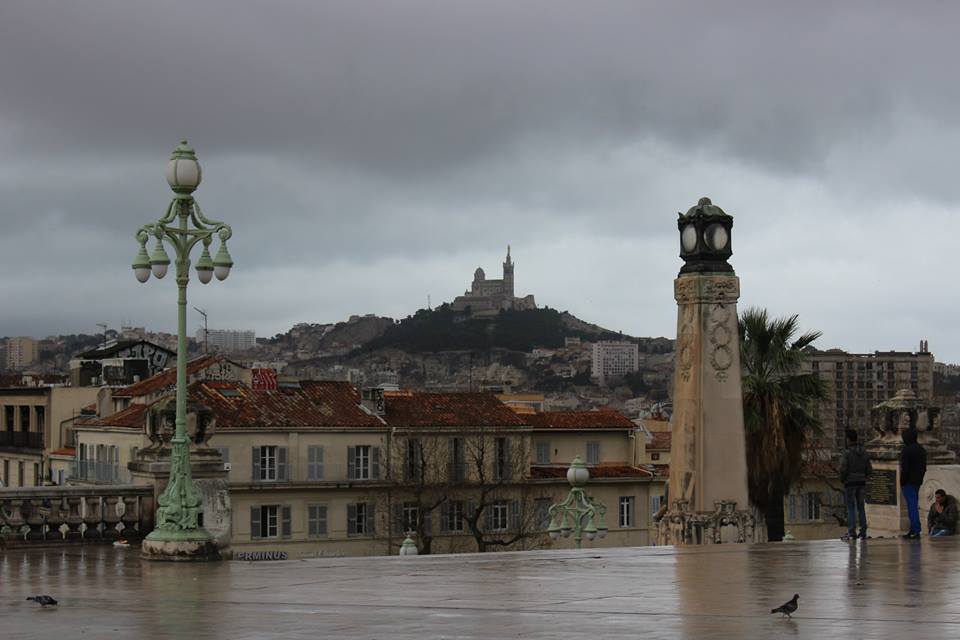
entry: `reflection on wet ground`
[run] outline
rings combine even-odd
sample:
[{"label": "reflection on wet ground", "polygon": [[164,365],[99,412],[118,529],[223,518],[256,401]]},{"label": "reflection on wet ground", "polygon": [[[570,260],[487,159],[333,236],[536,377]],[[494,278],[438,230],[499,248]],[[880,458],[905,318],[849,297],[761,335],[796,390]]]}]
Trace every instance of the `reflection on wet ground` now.
[{"label": "reflection on wet ground", "polygon": [[[756,545],[730,545],[693,549],[635,548],[414,557],[322,559],[298,561],[178,565],[140,562],[136,549],[96,547],[0,552],[0,629],[4,638],[405,638],[558,638],[564,636],[616,638],[939,638],[960,636],[960,538],[915,541],[881,540],[849,544],[837,541]],[[791,621],[768,613],[796,593],[800,594],[800,608]],[[42,610],[24,598],[35,593],[49,593],[61,602],[56,609]]]}]

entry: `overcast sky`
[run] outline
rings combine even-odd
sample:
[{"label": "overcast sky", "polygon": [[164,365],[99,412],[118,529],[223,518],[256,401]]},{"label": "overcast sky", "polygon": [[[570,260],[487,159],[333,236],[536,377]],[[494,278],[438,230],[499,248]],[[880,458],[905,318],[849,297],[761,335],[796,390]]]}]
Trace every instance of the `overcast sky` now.
[{"label": "overcast sky", "polygon": [[[957,267],[960,110],[958,3],[617,2],[552,0],[275,2],[59,2],[2,0],[0,18],[0,336],[95,332],[98,321],[174,331],[176,293],[172,277],[139,285],[131,273],[136,228],[161,216],[171,195],[163,176],[164,164],[181,137],[196,147],[205,175],[196,196],[207,215],[232,223],[234,271],[226,282],[189,286],[190,304],[208,309],[211,328],[249,328],[270,336],[300,322],[329,322],[368,312],[400,318],[463,293],[477,265],[498,278],[507,243],[513,245],[517,293],[615,330],[643,336],[675,336],[672,282],[680,266],[676,214],[706,194],[735,218],[732,261],[741,280],[741,307],[764,306],[777,315],[797,313],[804,328],[824,331],[819,345],[856,351],[915,350],[924,337],[939,360],[959,363]],[[190,311],[191,333],[200,318]]]}]

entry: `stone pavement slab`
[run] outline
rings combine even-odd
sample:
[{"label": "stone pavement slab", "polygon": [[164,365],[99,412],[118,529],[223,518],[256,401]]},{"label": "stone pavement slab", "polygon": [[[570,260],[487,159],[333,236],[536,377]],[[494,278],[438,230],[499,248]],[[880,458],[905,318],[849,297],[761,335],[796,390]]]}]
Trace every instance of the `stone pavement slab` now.
[{"label": "stone pavement slab", "polygon": [[[631,638],[960,638],[960,537],[920,541],[878,540],[856,543],[830,541],[689,548],[650,547],[571,551],[544,551],[411,557],[350,558],[184,565],[141,562],[135,549],[80,547],[0,552],[0,638],[231,638],[373,638],[399,640],[410,638],[549,638],[574,637]],[[796,593],[801,594],[799,610],[790,621],[768,613]],[[61,602],[56,609],[42,610],[24,598],[35,593],[50,593]]]}]

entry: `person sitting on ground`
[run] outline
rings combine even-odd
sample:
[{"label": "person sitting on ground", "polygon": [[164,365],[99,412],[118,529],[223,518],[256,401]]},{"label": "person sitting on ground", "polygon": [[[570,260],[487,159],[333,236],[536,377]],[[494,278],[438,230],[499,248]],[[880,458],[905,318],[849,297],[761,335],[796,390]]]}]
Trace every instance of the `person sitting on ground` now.
[{"label": "person sitting on ground", "polygon": [[957,523],[960,516],[960,504],[954,496],[949,495],[942,489],[938,489],[935,493],[935,500],[929,511],[927,522],[929,536],[946,536],[953,535],[956,531]]}]

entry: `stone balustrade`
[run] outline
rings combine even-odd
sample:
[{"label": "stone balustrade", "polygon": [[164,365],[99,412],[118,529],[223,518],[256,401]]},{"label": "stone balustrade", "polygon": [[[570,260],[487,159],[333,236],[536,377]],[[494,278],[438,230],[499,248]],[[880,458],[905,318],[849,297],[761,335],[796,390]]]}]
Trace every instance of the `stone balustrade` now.
[{"label": "stone balustrade", "polygon": [[127,485],[99,485],[95,486],[59,486],[0,489],[0,546],[46,543],[81,542],[112,542],[118,540],[138,541],[152,530],[154,513],[153,487],[149,486]]}]

